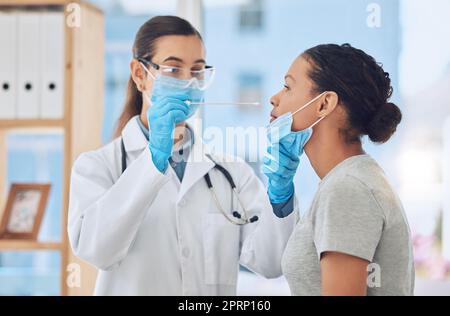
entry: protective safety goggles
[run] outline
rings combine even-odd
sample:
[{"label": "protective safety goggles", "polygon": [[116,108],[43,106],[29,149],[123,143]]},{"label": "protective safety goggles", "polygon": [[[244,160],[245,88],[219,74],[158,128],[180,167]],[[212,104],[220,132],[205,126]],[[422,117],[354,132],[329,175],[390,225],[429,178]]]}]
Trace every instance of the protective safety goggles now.
[{"label": "protective safety goggles", "polygon": [[[213,81],[215,72],[215,67],[206,65],[197,70],[188,69],[184,68],[157,64],[144,58],[136,58],[153,79],[155,79],[159,76],[163,80],[169,84],[171,83],[178,88],[185,89],[189,87],[197,88],[200,90],[206,90],[210,86]],[[151,66],[156,72],[156,77],[149,69]]]}]

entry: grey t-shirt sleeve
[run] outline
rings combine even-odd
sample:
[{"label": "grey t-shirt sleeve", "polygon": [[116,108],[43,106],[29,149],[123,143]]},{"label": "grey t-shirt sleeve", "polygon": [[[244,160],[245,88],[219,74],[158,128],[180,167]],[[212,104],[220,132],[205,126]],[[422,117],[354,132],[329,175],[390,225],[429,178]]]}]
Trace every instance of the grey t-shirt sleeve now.
[{"label": "grey t-shirt sleeve", "polygon": [[353,176],[347,175],[343,175],[335,184],[323,188],[320,201],[317,205],[312,214],[313,218],[314,242],[320,259],[323,252],[337,252],[346,254],[367,260],[367,261],[372,262],[376,248],[380,240],[384,224],[384,214],[370,189],[363,183]]}]

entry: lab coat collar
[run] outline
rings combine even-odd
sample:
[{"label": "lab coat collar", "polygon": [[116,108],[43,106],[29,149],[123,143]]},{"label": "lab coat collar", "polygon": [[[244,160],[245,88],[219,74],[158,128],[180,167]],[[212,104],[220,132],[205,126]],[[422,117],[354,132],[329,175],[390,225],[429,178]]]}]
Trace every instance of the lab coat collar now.
[{"label": "lab coat collar", "polygon": [[[201,130],[196,130],[195,126],[190,126],[194,138],[193,145],[190,152],[188,157],[184,174],[177,200],[181,200],[183,197],[196,182],[200,181],[204,182],[203,178],[210,170],[214,168],[215,164],[207,155],[212,153],[209,147],[203,143],[201,135]],[[206,182],[204,184],[206,187]]]},{"label": "lab coat collar", "polygon": [[[214,168],[214,163],[205,155],[211,152],[210,151],[209,147],[202,142],[201,135],[201,131],[197,131],[194,126],[190,126],[193,133],[194,141],[187,162],[182,182],[181,183],[178,199],[179,200],[183,197],[196,182],[203,179],[204,175]],[[147,148],[148,143],[137,121],[136,121],[140,116],[135,116],[127,123],[122,133],[124,143],[126,152],[141,150]]]},{"label": "lab coat collar", "polygon": [[145,149],[148,145],[148,142],[139,125],[137,121],[139,118],[139,116],[135,116],[131,118],[125,126],[122,132],[122,136],[124,143],[126,151],[127,152]]}]

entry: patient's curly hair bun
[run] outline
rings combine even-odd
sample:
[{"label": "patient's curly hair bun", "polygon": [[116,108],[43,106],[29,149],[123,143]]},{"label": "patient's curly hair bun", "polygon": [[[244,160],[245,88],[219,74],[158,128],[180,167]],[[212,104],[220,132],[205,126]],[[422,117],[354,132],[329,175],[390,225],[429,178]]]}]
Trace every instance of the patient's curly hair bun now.
[{"label": "patient's curly hair bun", "polygon": [[305,51],[302,55],[311,65],[309,76],[315,84],[317,92],[332,91],[336,92],[339,98],[339,102],[345,107],[348,117],[348,129],[344,131],[348,142],[358,141],[362,136],[367,135],[372,142],[379,143],[386,143],[395,132],[402,119],[402,114],[399,107],[389,101],[393,92],[389,73],[384,71],[382,65],[376,62],[374,58],[363,51],[355,48],[348,44],[341,45],[327,44],[314,47]]}]

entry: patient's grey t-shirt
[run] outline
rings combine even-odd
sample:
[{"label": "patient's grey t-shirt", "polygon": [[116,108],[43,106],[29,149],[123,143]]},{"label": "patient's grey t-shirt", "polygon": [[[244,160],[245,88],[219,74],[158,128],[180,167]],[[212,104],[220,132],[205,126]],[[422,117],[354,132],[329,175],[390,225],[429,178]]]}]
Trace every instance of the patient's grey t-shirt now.
[{"label": "patient's grey t-shirt", "polygon": [[408,223],[401,203],[388,182],[383,171],[369,155],[353,156],[340,163],[322,179],[309,211],[298,223],[287,245],[282,261],[283,272],[288,281],[292,295],[321,295],[321,281],[320,258],[324,252],[338,252],[368,260],[368,295],[413,295],[414,285],[414,269],[412,245]]}]

